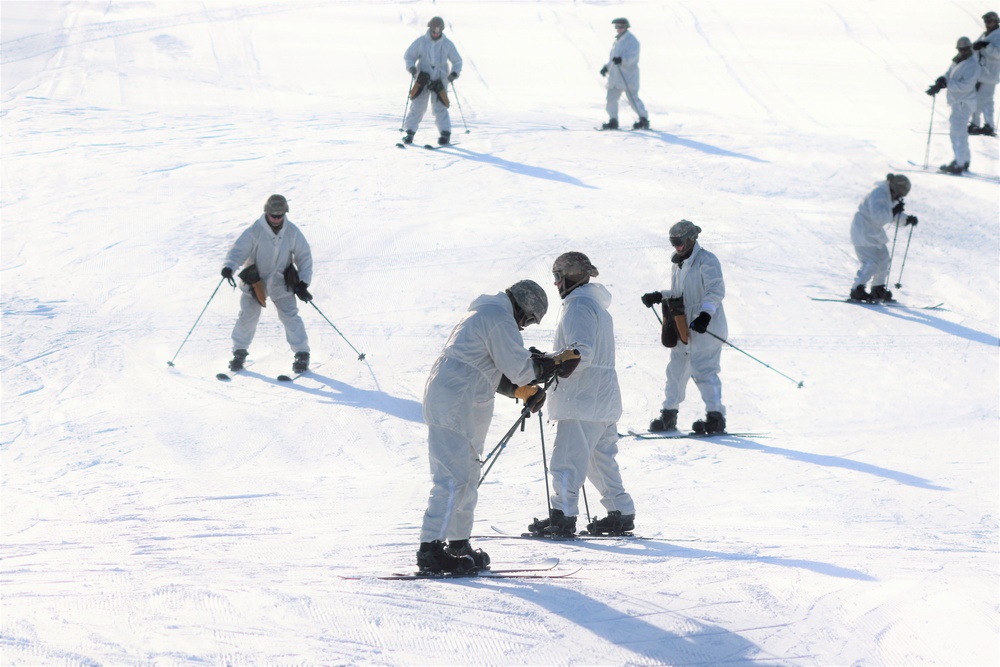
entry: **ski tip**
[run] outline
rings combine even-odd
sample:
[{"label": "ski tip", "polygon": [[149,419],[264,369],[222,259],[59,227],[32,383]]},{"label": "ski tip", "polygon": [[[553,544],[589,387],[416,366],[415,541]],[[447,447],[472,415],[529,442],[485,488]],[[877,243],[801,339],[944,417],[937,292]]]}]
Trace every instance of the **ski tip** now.
[{"label": "ski tip", "polygon": [[281,382],[291,382],[293,378],[287,375],[279,375],[278,377],[277,375],[277,380]]},{"label": "ski tip", "polygon": [[224,373],[220,373],[216,374],[216,379],[222,381],[230,381],[231,377],[228,375]]}]

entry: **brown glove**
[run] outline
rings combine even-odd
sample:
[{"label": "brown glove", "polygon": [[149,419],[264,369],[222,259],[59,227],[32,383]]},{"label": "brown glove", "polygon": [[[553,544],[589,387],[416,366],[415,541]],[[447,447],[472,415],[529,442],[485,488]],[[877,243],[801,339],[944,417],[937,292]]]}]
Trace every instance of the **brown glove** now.
[{"label": "brown glove", "polygon": [[544,403],[546,398],[546,393],[540,389],[537,385],[525,385],[517,388],[514,393],[515,398],[521,400],[530,409],[532,413],[536,413],[540,410]]},{"label": "brown glove", "polygon": [[555,355],[554,359],[557,369],[556,373],[561,378],[565,378],[570,376],[579,364],[581,360],[581,355],[576,349],[567,349]]}]

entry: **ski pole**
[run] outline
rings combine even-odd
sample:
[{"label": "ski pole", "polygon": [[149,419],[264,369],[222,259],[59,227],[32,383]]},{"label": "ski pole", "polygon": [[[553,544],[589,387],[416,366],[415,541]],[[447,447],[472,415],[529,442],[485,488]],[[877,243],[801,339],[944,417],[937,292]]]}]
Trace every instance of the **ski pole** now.
[{"label": "ski pole", "polygon": [[889,261],[886,272],[886,281],[891,274],[891,267],[894,254],[895,247],[898,234],[899,222],[899,217],[897,214],[896,219],[896,223],[892,246]]},{"label": "ski pole", "polygon": [[358,361],[364,361],[366,356],[365,353],[359,352],[342,333],[323,313],[312,301],[308,301],[317,311],[345,341],[351,348],[354,352],[358,353]]},{"label": "ski pole", "polygon": [[915,225],[911,225],[911,226],[906,246],[903,259],[901,263],[900,270],[900,274],[898,280],[895,284],[895,287],[898,289],[902,287],[901,280],[906,259],[910,242]]},{"label": "ski pole", "polygon": [[742,353],[761,364],[777,373],[785,378],[797,383],[798,388],[802,388],[805,384],[801,381],[798,381],[778,371],[769,365],[747,353],[719,336],[710,331],[706,331],[706,332],[722,342]]},{"label": "ski pole", "polygon": [[540,436],[542,456],[543,466],[543,472],[545,481],[546,493],[546,499],[548,511],[548,516],[551,517],[551,502],[550,489],[548,479],[549,473],[547,465],[547,456],[545,446],[543,422],[541,412],[538,412],[539,416]]},{"label": "ski pole", "polygon": [[632,94],[620,64],[616,64],[623,81],[629,101],[634,110],[638,113],[638,107],[635,96]]},{"label": "ski pole", "polygon": [[[529,406],[525,404],[518,419],[485,458],[482,463],[483,465],[488,460],[492,459],[489,465],[483,473],[477,485],[481,485],[485,478],[503,450],[518,428],[524,429],[524,423],[531,411]],[[546,381],[541,391],[545,392],[553,381],[554,377]]]},{"label": "ski pole", "polygon": [[465,127],[465,133],[471,133],[467,125],[457,92],[454,85],[454,80],[451,81],[452,88],[456,103],[459,109],[462,120]]},{"label": "ski pole", "polygon": [[187,334],[180,346],[171,360],[167,361],[167,365],[172,367],[174,366],[174,362],[183,347],[199,322],[204,313],[216,294],[222,283],[226,278],[222,277],[212,294],[209,298],[195,322]]},{"label": "ski pole", "polygon": [[400,130],[401,132],[405,131],[405,121],[408,109],[410,98],[410,91],[412,90],[415,79],[415,75],[411,75],[411,83],[408,89],[406,97],[406,102],[404,106],[404,112],[402,117]]},{"label": "ski pole", "polygon": [[925,158],[923,167],[925,170],[928,168],[929,156],[934,115],[936,100],[936,94],[932,98],[932,105],[930,121],[929,125],[927,143],[925,151]]}]

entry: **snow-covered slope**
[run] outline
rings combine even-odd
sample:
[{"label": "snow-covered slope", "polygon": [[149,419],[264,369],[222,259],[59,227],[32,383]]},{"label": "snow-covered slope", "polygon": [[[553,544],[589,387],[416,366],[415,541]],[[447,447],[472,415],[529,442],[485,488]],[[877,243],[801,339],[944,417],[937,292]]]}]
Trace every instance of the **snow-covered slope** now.
[{"label": "snow-covered slope", "polygon": [[[945,304],[946,310],[873,309],[808,299],[846,294],[857,266],[847,232],[858,202],[892,168],[923,162],[932,103],[922,90],[947,68],[956,37],[981,33],[979,2],[836,2],[329,2],[4,3],[2,18],[2,579],[0,659],[4,664],[994,664],[998,663],[998,371],[1000,224],[997,183],[914,172],[906,206],[921,221],[910,240],[900,232],[891,277],[904,304]],[[566,249],[587,252],[612,293],[625,412],[620,428],[642,427],[659,411],[666,354],[640,295],[669,281],[668,226],[682,217],[695,221],[724,266],[731,342],[766,365],[728,347],[722,360],[730,430],[768,431],[770,439],[621,441],[620,463],[645,541],[547,544],[505,539],[478,540],[498,565],[557,557],[580,574],[561,580],[423,582],[345,581],[336,576],[411,569],[429,482],[420,401],[429,367],[472,298],[529,277],[548,287],[552,313],[525,333],[526,343],[550,348],[558,296],[550,284],[550,263]],[[313,302],[367,358],[358,357],[312,307],[304,308],[316,372],[289,386],[273,381],[292,361],[272,308],[263,313],[248,372],[226,385],[213,379],[227,360],[238,298],[225,284],[210,302],[225,252],[272,192],[284,193],[317,258]],[[466,60],[452,114],[458,146],[444,152],[394,149],[409,82],[400,54],[437,13]],[[481,489],[476,532],[517,531],[546,511],[540,437],[550,448],[554,425],[534,420],[512,440]],[[622,14],[642,43],[642,90],[654,131],[595,133],[604,116],[601,68]],[[930,164],[952,160],[944,98],[935,106]],[[998,175],[997,141],[973,136],[973,170]],[[492,447],[518,416],[516,404],[500,401],[487,446]],[[680,420],[698,419],[703,409],[693,386]],[[429,113],[417,141],[436,137]]]}]

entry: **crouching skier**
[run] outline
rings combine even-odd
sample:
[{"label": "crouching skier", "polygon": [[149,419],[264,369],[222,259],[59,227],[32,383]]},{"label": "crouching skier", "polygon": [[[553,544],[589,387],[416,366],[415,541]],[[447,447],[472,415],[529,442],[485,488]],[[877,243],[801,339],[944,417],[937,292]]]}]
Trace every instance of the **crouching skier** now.
[{"label": "crouching skier", "polygon": [[423,416],[428,428],[429,460],[433,483],[423,520],[417,563],[420,572],[430,574],[449,572],[466,573],[489,567],[490,557],[480,549],[473,549],[469,543],[478,496],[477,485],[481,468],[480,461],[494,409],[494,396],[502,385],[517,387],[512,393],[535,412],[542,406],[545,394],[535,384],[550,377],[556,371],[556,362],[551,358],[532,355],[524,346],[520,331],[529,325],[539,323],[547,311],[548,303],[545,291],[533,280],[521,280],[500,294],[480,296],[473,301],[468,312],[455,327],[431,371],[424,390]]}]

